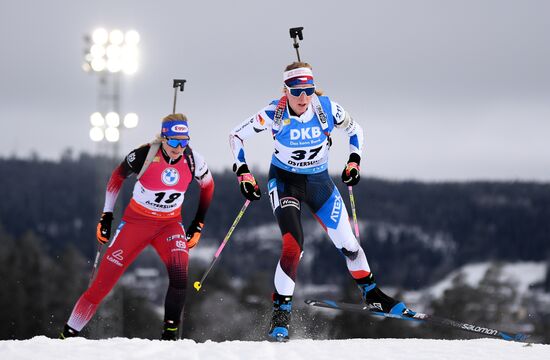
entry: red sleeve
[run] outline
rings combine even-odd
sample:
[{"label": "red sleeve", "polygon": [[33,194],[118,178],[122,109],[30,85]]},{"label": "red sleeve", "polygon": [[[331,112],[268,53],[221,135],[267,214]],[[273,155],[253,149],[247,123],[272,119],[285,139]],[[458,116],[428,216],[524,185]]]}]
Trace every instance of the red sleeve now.
[{"label": "red sleeve", "polygon": [[210,178],[203,181],[199,183],[200,187],[200,195],[198,208],[195,216],[195,220],[201,223],[204,223],[204,220],[212,199],[215,187],[213,178],[210,175]]},{"label": "red sleeve", "polygon": [[124,181],[129,175],[124,169],[123,165],[121,164],[114,170],[108,182],[107,187],[105,198],[104,212],[113,212],[116,201],[117,198]]}]

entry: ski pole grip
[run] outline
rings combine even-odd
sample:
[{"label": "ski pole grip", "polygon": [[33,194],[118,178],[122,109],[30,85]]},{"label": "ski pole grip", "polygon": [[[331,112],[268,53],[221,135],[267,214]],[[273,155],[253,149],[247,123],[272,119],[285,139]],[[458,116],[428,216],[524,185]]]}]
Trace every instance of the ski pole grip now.
[{"label": "ski pole grip", "polygon": [[173,88],[175,88],[179,87],[179,91],[183,92],[184,90],[184,86],[186,82],[186,80],[184,79],[174,79],[173,82]]},{"label": "ski pole grip", "polygon": [[298,61],[299,62],[301,61],[299,51],[299,44],[297,38],[300,40],[303,40],[303,35],[302,33],[303,27],[294,27],[296,28],[291,28],[289,29],[290,37],[294,40],[293,47],[295,48]]},{"label": "ski pole grip", "polygon": [[302,33],[303,27],[294,27],[296,28],[291,28],[289,29],[290,37],[294,39],[296,42],[296,37],[300,38],[299,39],[299,40],[303,40],[303,35]]},{"label": "ski pole grip", "polygon": [[186,80],[184,79],[173,79],[174,96],[173,103],[173,108],[172,113],[174,114],[176,110],[176,105],[178,88],[180,89],[178,90],[182,92],[184,91],[184,87]]}]

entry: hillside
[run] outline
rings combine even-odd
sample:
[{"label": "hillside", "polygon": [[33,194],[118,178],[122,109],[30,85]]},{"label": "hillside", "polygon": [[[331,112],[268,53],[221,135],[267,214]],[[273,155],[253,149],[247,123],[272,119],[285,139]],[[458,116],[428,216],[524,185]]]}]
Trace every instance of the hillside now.
[{"label": "hillside", "polygon": [[[506,330],[532,333],[537,342],[550,343],[550,317],[548,313],[550,282],[548,267],[550,248],[550,184],[521,182],[424,183],[366,178],[354,190],[360,222],[361,241],[378,282],[391,295],[405,299],[417,309],[454,319],[495,326]],[[105,183],[114,164],[108,159],[83,155],[54,162],[37,159],[0,159],[0,241],[0,293],[10,295],[0,297],[0,339],[28,339],[38,335],[56,336],[71,310],[75,300],[86,286],[96,248],[95,229],[103,202]],[[279,256],[281,240],[268,200],[264,198],[250,205],[200,293],[189,292],[186,303],[183,337],[197,341],[262,340],[271,310],[270,295],[273,290],[273,272]],[[308,296],[319,296],[355,302],[360,301],[359,292],[349,277],[342,256],[308,212],[304,211],[302,219],[305,237],[304,254],[298,273],[295,312],[292,320],[296,336],[311,339],[396,338],[463,339],[465,335],[433,328],[364,320],[352,315],[309,311],[301,302]],[[104,339],[114,336],[158,339],[162,319],[158,310],[162,305],[167,284],[166,271],[153,249],[143,253],[100,308],[97,315],[83,335],[91,339]],[[200,244],[190,253],[189,282],[200,278],[244,201],[233,173],[215,173],[216,190]],[[187,193],[183,214],[185,225],[194,214],[198,191],[195,187]],[[125,185],[118,202],[114,226],[120,220],[122,207],[128,200],[133,179]],[[347,203],[346,191],[335,177]],[[265,187],[265,177],[258,176],[260,184]],[[507,264],[525,264],[513,268]]]},{"label": "hillside", "polygon": [[[463,264],[484,261],[546,261],[550,250],[550,184],[522,182],[492,182],[430,183],[364,178],[354,190],[361,227],[362,240],[372,268],[384,277],[384,283],[411,289],[428,286]],[[89,259],[95,252],[94,230],[103,205],[105,185],[114,165],[109,159],[82,155],[78,158],[65,158],[59,162],[43,161],[39,159],[0,159],[0,232],[16,238],[30,231],[45,242],[50,253],[59,254],[69,244],[75,246]],[[278,228],[275,223],[267,195],[249,207],[224,254],[225,265],[238,277],[247,277],[242,268],[272,269],[277,260],[280,244]],[[300,276],[308,283],[322,284],[328,281],[342,281],[342,259],[308,211],[304,211],[305,245],[309,260],[300,269]],[[201,246],[216,246],[222,239],[244,201],[240,193],[233,172],[215,173],[216,190],[206,221]],[[197,198],[197,186],[187,192],[183,212],[184,224],[188,224],[194,215]],[[116,225],[129,198],[134,180],[130,179],[125,185],[118,202],[115,218]],[[347,191],[336,176],[335,181],[348,205]],[[266,177],[257,173],[259,182],[265,192]],[[318,269],[335,277],[328,280]]]}]

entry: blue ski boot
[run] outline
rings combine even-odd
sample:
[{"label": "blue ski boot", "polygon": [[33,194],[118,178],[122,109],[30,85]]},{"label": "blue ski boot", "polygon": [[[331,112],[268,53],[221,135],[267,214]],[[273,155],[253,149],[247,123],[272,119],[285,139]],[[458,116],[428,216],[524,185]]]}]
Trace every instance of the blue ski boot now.
[{"label": "blue ski boot", "polygon": [[374,277],[371,273],[366,280],[366,283],[358,284],[359,288],[361,291],[363,300],[368,307],[370,311],[376,312],[380,312],[398,315],[414,315],[413,311],[407,308],[403,302],[398,301],[382,292],[378,287],[374,281]]},{"label": "blue ski boot", "polygon": [[273,312],[270,329],[268,334],[270,341],[285,342],[289,340],[289,325],[291,317],[292,296],[285,296],[274,293],[273,296]]}]

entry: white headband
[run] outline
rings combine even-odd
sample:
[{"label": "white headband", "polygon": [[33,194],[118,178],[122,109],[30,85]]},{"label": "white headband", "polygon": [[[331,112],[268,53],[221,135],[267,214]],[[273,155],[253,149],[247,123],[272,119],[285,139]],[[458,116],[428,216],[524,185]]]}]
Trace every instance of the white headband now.
[{"label": "white headband", "polygon": [[310,68],[303,67],[299,68],[298,68],[287,71],[284,72],[283,77],[283,81],[285,82],[290,79],[298,77],[308,77],[313,78],[312,70]]}]

